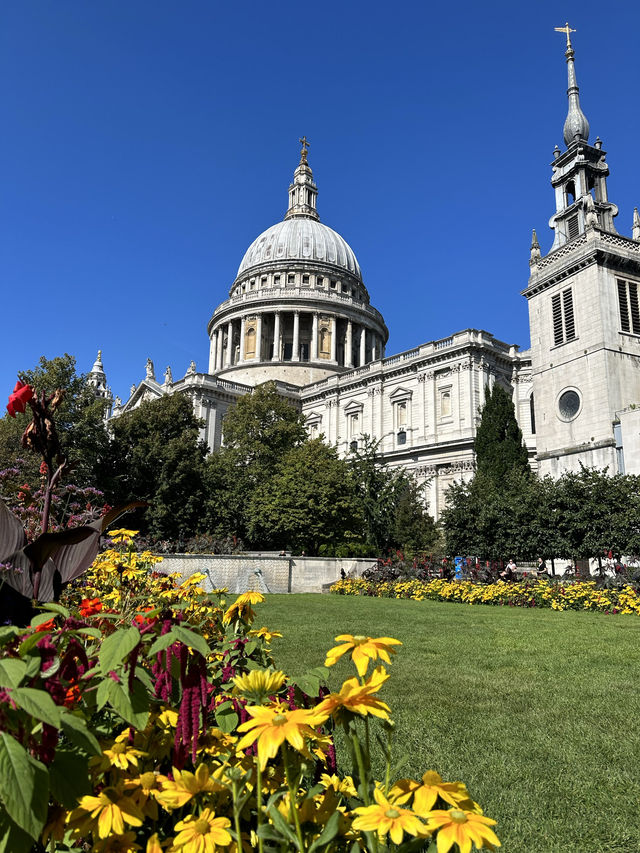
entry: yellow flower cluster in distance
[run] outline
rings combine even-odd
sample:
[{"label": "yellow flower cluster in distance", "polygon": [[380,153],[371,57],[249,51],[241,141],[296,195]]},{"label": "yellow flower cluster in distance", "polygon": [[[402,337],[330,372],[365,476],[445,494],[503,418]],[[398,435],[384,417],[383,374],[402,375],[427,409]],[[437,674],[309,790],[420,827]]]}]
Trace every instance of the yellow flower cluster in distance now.
[{"label": "yellow flower cluster in distance", "polygon": [[500,581],[493,584],[480,584],[469,581],[435,579],[430,581],[412,580],[385,582],[373,582],[360,578],[348,578],[331,585],[331,592],[343,595],[362,595],[391,598],[404,598],[419,601],[425,600],[450,601],[471,604],[484,604],[496,606],[541,607],[559,611],[570,610],[581,610],[611,614],[640,615],[640,593],[628,586],[617,589],[600,589],[594,581],[569,581],[565,582],[537,579],[517,584]]}]

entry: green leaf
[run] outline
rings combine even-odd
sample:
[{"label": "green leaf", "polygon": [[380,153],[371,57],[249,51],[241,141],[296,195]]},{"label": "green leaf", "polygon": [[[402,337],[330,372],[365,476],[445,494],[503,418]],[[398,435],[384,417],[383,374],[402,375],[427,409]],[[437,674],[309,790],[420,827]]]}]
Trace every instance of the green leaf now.
[{"label": "green leaf", "polygon": [[88,754],[102,755],[102,751],[100,745],[94,735],[89,729],[84,719],[73,714],[65,710],[61,715],[61,727],[63,732],[70,742],[83,751]]},{"label": "green leaf", "polygon": [[247,642],[244,647],[244,651],[245,655],[250,656],[258,647],[258,643],[256,640],[252,640]]},{"label": "green leaf", "polygon": [[[39,654],[35,653],[36,654],[28,654],[26,658],[26,671],[25,675],[26,679],[31,679],[37,676],[41,672],[42,659]],[[57,657],[56,660],[60,660]],[[44,675],[48,675],[48,672]]]},{"label": "green leaf", "polygon": [[138,729],[143,729],[146,725],[149,715],[149,702],[146,690],[139,680],[134,679],[133,688],[130,694],[125,686],[117,683],[109,678],[108,695],[109,704],[126,722]]},{"label": "green leaf", "polygon": [[0,629],[0,643],[4,644],[4,643],[20,633],[23,630],[15,626],[9,625],[11,626],[2,626]]},{"label": "green leaf", "polygon": [[24,657],[42,638],[43,634],[36,632],[27,637],[20,645],[18,651],[21,657]]},{"label": "green leaf", "polygon": [[174,636],[173,631],[169,631],[169,632],[157,638],[148,651],[147,656],[150,658],[169,647],[177,638]]},{"label": "green leaf", "polygon": [[0,661],[0,683],[6,686],[14,688],[17,687],[26,674],[27,670],[27,663],[17,658],[5,658]]},{"label": "green leaf", "polygon": [[110,683],[112,683],[111,677],[107,677],[99,683],[96,693],[96,706],[98,711],[102,709],[106,705],[109,700]]},{"label": "green leaf", "polygon": [[12,821],[4,810],[0,809],[0,853],[30,853],[33,847],[34,839],[25,832],[13,821]]},{"label": "green leaf", "polygon": [[77,633],[89,636],[95,639],[100,640],[102,639],[102,633],[98,629],[90,627],[86,627],[84,628],[78,629]]},{"label": "green leaf", "polygon": [[12,699],[24,710],[32,716],[56,728],[60,728],[60,709],[54,702],[50,694],[46,691],[42,689],[24,687],[14,689],[11,694]]},{"label": "green leaf", "polygon": [[312,853],[321,847],[329,843],[338,834],[339,826],[340,812],[334,811],[333,813],[326,823],[322,832],[315,840],[308,849],[308,853]]},{"label": "green leaf", "polygon": [[6,732],[0,732],[0,797],[9,816],[18,826],[29,834],[33,839],[37,839],[44,825],[47,816],[48,802],[48,775],[46,767],[27,753],[23,746]]},{"label": "green leaf", "polygon": [[237,726],[239,718],[231,702],[224,702],[217,707],[215,713],[215,717],[217,725],[224,733],[232,733]]},{"label": "green leaf", "polygon": [[200,635],[182,626],[174,626],[171,632],[175,637],[186,645],[202,654],[206,658],[210,653],[210,647],[204,638]]},{"label": "green leaf", "polygon": [[87,757],[76,752],[62,748],[58,748],[53,762],[49,767],[50,784],[53,795],[66,809],[71,809],[77,806],[79,798],[92,792],[92,788],[89,778]]},{"label": "green leaf", "polygon": [[[42,613],[33,617],[30,622],[30,627],[34,629],[43,624],[49,621],[54,617],[49,613]],[[41,640],[41,637],[37,638]]]},{"label": "green leaf", "polygon": [[140,633],[136,627],[133,626],[127,629],[121,629],[103,640],[100,650],[99,657],[100,666],[102,671],[105,675],[109,672],[116,669],[137,645],[140,641],[141,637]]},{"label": "green leaf", "polygon": [[313,697],[318,695],[321,686],[325,684],[329,675],[329,669],[323,666],[319,666],[312,669],[303,675],[293,681],[301,690],[309,696]]},{"label": "green leaf", "polygon": [[139,666],[136,669],[136,678],[139,679],[146,689],[148,694],[154,694],[155,691],[154,682],[150,675],[146,670]]},{"label": "green leaf", "polygon": [[284,818],[275,804],[268,809],[269,815],[275,827],[296,849],[300,850],[300,844],[294,832],[291,828],[289,824]]},{"label": "green leaf", "polygon": [[65,607],[57,603],[53,602],[48,602],[41,605],[42,609],[47,611],[51,611],[59,614],[66,618],[70,617],[70,611]]}]

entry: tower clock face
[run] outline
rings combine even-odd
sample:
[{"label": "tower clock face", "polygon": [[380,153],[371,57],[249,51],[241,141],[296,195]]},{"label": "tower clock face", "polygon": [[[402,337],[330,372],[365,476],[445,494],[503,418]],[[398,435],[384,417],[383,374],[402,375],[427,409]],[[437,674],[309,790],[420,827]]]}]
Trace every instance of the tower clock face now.
[{"label": "tower clock face", "polygon": [[580,410],[581,400],[579,393],[573,389],[568,389],[561,394],[558,400],[558,412],[561,419],[565,421],[573,420],[578,414]]}]

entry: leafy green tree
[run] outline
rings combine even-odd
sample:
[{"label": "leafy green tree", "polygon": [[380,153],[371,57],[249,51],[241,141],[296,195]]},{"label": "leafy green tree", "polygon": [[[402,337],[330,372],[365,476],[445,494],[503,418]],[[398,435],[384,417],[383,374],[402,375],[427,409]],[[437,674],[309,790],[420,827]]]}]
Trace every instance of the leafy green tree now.
[{"label": "leafy green tree", "polygon": [[125,503],[134,499],[149,501],[150,507],[145,511],[146,533],[157,538],[187,538],[202,528],[202,513],[205,497],[203,482],[203,465],[207,446],[198,437],[202,422],[194,415],[191,402],[182,395],[167,395],[156,401],[144,402],[137,408],[112,421],[113,437],[111,448],[112,475],[109,495],[115,503]]},{"label": "leafy green tree", "polygon": [[423,489],[408,476],[404,488],[399,495],[395,513],[394,538],[403,551],[413,553],[431,551],[439,541],[440,537],[437,525],[425,506],[422,494]]},{"label": "leafy green tree", "polygon": [[[109,437],[104,420],[105,404],[96,398],[92,390],[86,383],[86,375],[76,373],[76,360],[72,355],[66,354],[52,359],[41,357],[36,367],[20,373],[20,380],[31,385],[39,392],[51,394],[60,387],[65,393],[64,401],[56,412],[56,424],[62,450],[72,464],[70,478],[80,487],[92,486],[103,488],[103,481],[108,469]],[[19,457],[25,460],[23,471],[33,485],[39,478],[40,459],[21,448],[21,437],[32,416],[28,406],[26,412],[13,418],[6,414],[0,421],[0,468],[11,467]]]},{"label": "leafy green tree", "polygon": [[249,515],[250,502],[255,490],[272,478],[286,454],[306,441],[307,434],[302,415],[295,406],[280,396],[274,383],[270,382],[257,387],[252,394],[241,397],[226,414],[223,423],[224,447],[209,456],[206,462],[204,474],[207,495],[205,507],[205,521],[208,531],[223,534],[234,534],[246,542],[250,541],[249,529],[257,530],[256,526],[251,526]]},{"label": "leafy green tree", "polygon": [[335,550],[336,546],[354,537],[353,532],[361,526],[361,519],[358,513],[349,465],[339,458],[335,449],[327,445],[319,438],[294,447],[280,461],[274,474],[258,486],[251,499],[249,510],[249,532],[251,540],[266,547],[287,548],[299,553],[318,554],[321,547]]},{"label": "leafy green tree", "polygon": [[477,430],[474,446],[478,473],[486,474],[499,482],[513,469],[529,472],[528,453],[523,441],[522,433],[516,419],[514,405],[509,395],[497,382],[492,389],[485,385],[485,403],[481,411],[481,420]]}]

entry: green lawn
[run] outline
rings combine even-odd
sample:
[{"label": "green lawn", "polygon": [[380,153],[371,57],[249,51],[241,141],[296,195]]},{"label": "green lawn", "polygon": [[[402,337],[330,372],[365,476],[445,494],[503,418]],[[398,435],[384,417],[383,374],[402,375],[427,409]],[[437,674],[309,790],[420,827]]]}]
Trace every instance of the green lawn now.
[{"label": "green lawn", "polygon": [[[324,654],[339,632],[395,637],[403,642],[391,668],[391,677],[381,695],[391,706],[397,726],[396,757],[406,756],[400,774],[418,777],[427,769],[437,769],[447,781],[462,779],[490,817],[496,818],[505,853],[629,853],[640,850],[640,688],[637,680],[640,660],[640,621],[638,617],[480,606],[447,603],[321,595],[270,595],[259,609],[256,626],[265,625],[286,635],[273,643],[277,665],[293,676],[324,662]],[[339,663],[332,672],[332,689],[356,671],[349,662]]]}]

